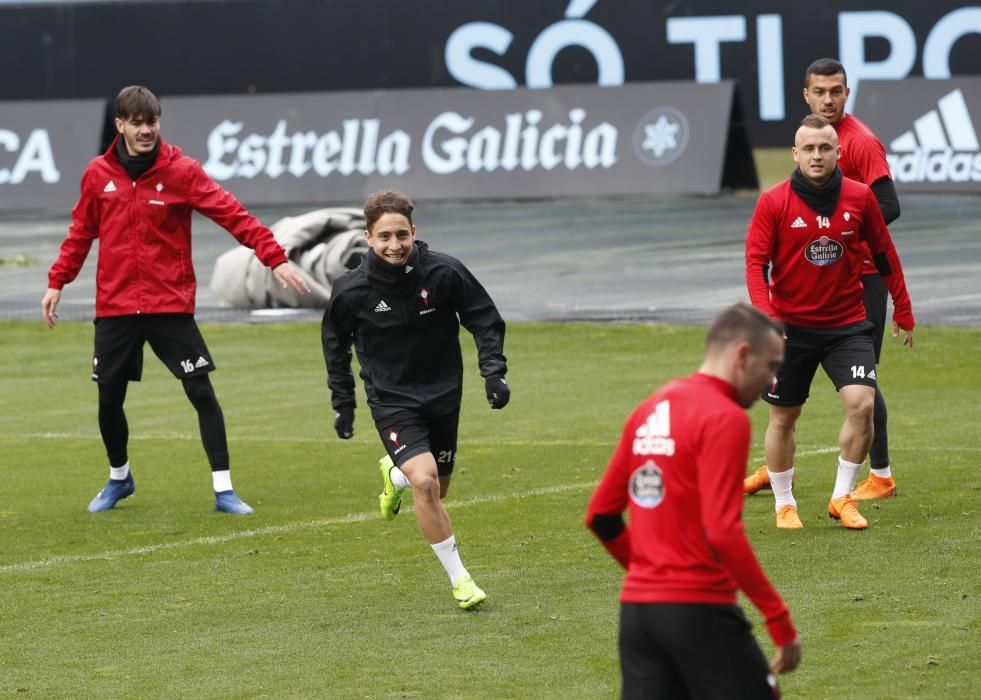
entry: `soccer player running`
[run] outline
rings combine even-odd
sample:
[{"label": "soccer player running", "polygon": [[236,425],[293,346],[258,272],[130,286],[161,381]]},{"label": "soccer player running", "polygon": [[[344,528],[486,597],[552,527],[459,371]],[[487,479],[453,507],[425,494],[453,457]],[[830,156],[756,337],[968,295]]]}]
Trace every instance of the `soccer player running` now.
[{"label": "soccer player running", "polygon": [[846,415],[839,437],[840,450],[837,476],[828,508],[829,517],[839,519],[847,529],[865,529],[868,525],[851,493],[872,439],[872,417],[876,379],[873,340],[863,301],[861,267],[869,252],[893,300],[895,325],[905,331],[904,344],[912,347],[914,320],[901,265],[874,195],[868,186],[843,177],[837,164],[839,149],[836,131],[826,118],[812,114],[805,117],[795,135],[794,160],[798,164],[791,177],[761,194],[748,228],[746,240],[746,273],[748,290],[753,305],[786,324],[786,358],[774,383],[762,397],[771,405],[765,440],[766,463],[775,501],[777,528],[803,528],[792,491],[796,445],[793,433],[818,365],[822,366],[839,393]]},{"label": "soccer player running", "polygon": [[[743,495],[740,486],[749,452],[751,426],[746,411],[771,382],[784,357],[783,326],[747,304],[736,304],[717,315],[706,333],[704,360],[695,374],[669,382],[640,404],[630,415],[604,475],[589,504],[585,523],[627,571],[622,587],[619,641],[623,699],[769,699],[780,696],[773,674],[793,671],[801,659],[801,644],[785,604],[762,570],[746,536],[742,519]],[[741,589],[762,614],[777,651],[769,667],[735,598]],[[621,514],[629,509],[629,528]]]},{"label": "soccer player running", "polygon": [[[845,70],[841,63],[831,58],[822,58],[813,62],[806,70],[803,96],[811,111],[828,119],[836,130],[840,147],[838,166],[843,176],[868,185],[875,196],[887,226],[900,216],[900,205],[882,144],[867,125],[854,116],[844,112],[849,92]],[[853,496],[857,501],[889,497],[896,494],[896,485],[891,470],[888,448],[887,407],[879,383],[882,375],[877,375],[873,415],[873,438],[869,451],[870,475],[856,486]],[[876,365],[879,365],[886,324],[887,306],[887,290],[865,244],[865,256],[862,267],[863,295],[867,318],[873,325],[872,333]],[[770,486],[765,464],[744,481],[744,491],[749,494]],[[898,336],[898,328],[893,326],[893,336]]]},{"label": "soccer player running", "polygon": [[309,289],[271,233],[234,198],[207,175],[200,164],[160,137],[160,105],[154,94],[144,86],[123,87],[115,100],[117,137],[105,153],[90,162],[82,178],[80,198],[72,210],[72,222],[58,258],[49,271],[48,288],[41,301],[43,320],[54,328],[63,287],[76,278],[95,240],[99,240],[96,282],[95,337],[91,377],[98,385],[98,422],[110,465],[110,479],[88,506],[89,512],[106,511],[135,492],[135,484],[128,457],[128,422],[123,408],[129,382],[142,379],[143,347],[146,342],[182,385],[198,416],[201,437],[212,472],[217,511],[247,515],[253,509],[238,498],[232,487],[224,417],[208,375],[216,366],[195,321],[196,280],[191,260],[191,212],[197,211],[211,218],[256,254],[282,284],[305,294]]},{"label": "soccer player running", "polygon": [[391,521],[399,512],[403,490],[412,487],[417,523],[449,577],[458,606],[468,610],[487,598],[462,564],[448,514],[441,501],[448,491],[455,462],[463,374],[459,329],[461,323],[474,337],[488,401],[492,409],[501,409],[509,402],[510,390],[504,378],[508,367],[503,352],[505,324],[488,293],[460,261],[431,249],[417,238],[412,218],[414,203],[402,193],[392,190],[373,193],[363,205],[368,227],[364,234],[371,249],[359,266],[337,280],[322,325],[322,339],[337,435],[344,440],[353,436],[355,397],[351,347],[356,349],[368,404],[387,456],[379,463],[384,488],[379,498],[381,515]]}]

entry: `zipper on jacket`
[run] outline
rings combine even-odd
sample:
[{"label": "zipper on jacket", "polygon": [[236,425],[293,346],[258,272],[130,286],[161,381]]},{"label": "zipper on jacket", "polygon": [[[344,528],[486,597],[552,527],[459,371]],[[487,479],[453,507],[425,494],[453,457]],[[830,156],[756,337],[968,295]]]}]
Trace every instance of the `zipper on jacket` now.
[{"label": "zipper on jacket", "polygon": [[140,258],[139,256],[141,245],[139,233],[137,226],[138,222],[137,209],[137,182],[133,179],[132,184],[133,188],[131,201],[130,205],[131,209],[131,229],[133,233],[135,246],[134,251],[136,258],[134,262],[134,267],[137,279],[137,286],[136,314],[141,314],[142,296],[143,291]]}]

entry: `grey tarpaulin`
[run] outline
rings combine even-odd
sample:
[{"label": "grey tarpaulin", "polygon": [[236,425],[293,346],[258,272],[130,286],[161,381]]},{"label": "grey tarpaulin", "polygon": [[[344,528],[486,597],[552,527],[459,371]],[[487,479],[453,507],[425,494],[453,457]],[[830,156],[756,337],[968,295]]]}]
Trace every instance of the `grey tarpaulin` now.
[{"label": "grey tarpaulin", "polygon": [[270,226],[278,243],[285,249],[289,258],[303,273],[312,292],[302,296],[291,288],[283,289],[270,270],[257,259],[251,249],[240,246],[221,255],[216,261],[210,284],[211,289],[233,308],[324,308],[329,299],[333,282],[343,273],[359,264],[364,253],[369,250],[363,234],[366,222],[362,212],[353,208],[326,208],[279,220]]}]

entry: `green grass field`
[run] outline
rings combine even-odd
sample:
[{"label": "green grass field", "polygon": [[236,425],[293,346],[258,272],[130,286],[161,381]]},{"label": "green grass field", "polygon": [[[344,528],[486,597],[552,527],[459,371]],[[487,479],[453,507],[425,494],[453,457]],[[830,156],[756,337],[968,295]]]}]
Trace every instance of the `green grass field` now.
[{"label": "green grass field", "polygon": [[[619,569],[581,525],[585,504],[630,408],[662,382],[697,368],[703,329],[658,326],[512,324],[507,343],[513,401],[503,412],[487,409],[469,338],[464,339],[468,372],[455,480],[447,501],[465,562],[490,597],[482,609],[468,614],[454,607],[448,582],[408,512],[389,524],[376,517],[380,447],[362,403],[352,441],[342,442],[333,433],[317,326],[203,326],[220,371],[212,375],[228,424],[235,490],[257,509],[252,517],[214,514],[210,479],[192,410],[180,388],[148,350],[144,381],[131,387],[127,404],[137,494],[106,514],[87,514],[84,507],[108,476],[97,428],[95,390],[89,379],[92,325],[64,323],[51,332],[38,323],[0,322],[2,500],[0,504],[0,697],[614,698],[619,692],[616,640]],[[921,328],[913,352],[889,343],[880,374],[889,401],[893,459],[900,497],[862,508],[873,526],[865,532],[846,532],[823,515],[833,482],[840,409],[830,383],[820,373],[800,425],[797,494],[806,528],[795,533],[774,530],[772,497],[762,493],[746,502],[747,527],[759,557],[790,606],[805,645],[802,667],[781,681],[787,698],[975,698],[981,677],[979,621],[979,391],[981,330]],[[755,407],[753,460],[759,459],[766,409]],[[747,608],[767,653],[772,649],[754,610]]]}]

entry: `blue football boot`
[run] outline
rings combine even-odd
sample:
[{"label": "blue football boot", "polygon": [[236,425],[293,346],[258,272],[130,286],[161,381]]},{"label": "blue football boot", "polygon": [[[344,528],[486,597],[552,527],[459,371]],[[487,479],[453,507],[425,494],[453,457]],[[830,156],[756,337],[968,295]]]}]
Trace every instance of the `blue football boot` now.
[{"label": "blue football boot", "polygon": [[235,494],[233,490],[228,490],[215,493],[215,507],[216,511],[244,515],[253,513],[254,509],[245,503]]},{"label": "blue football boot", "polygon": [[131,471],[124,480],[119,480],[110,479],[100,492],[92,499],[87,508],[88,512],[98,512],[108,510],[114,508],[118,501],[131,496],[135,491],[135,483]]}]

